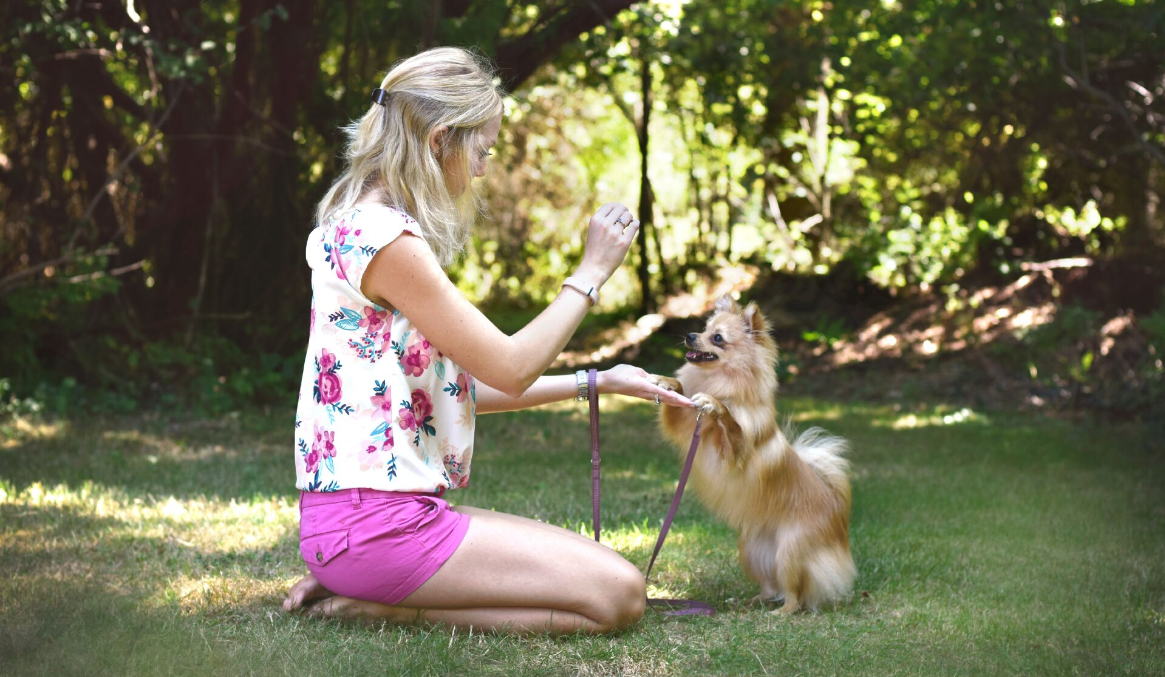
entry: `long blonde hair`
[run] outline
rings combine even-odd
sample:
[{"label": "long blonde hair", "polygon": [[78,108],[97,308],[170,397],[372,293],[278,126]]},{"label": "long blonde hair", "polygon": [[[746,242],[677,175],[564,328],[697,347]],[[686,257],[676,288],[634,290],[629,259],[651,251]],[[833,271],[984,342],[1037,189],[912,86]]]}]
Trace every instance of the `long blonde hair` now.
[{"label": "long blonde hair", "polygon": [[[388,94],[384,105],[373,103],[363,117],[343,128],[349,140],[345,152],[346,168],[317,206],[316,221],[320,226],[333,216],[350,208],[363,197],[370,195],[383,204],[405,211],[419,223],[423,234],[442,265],[448,265],[464,247],[474,220],[482,207],[472,185],[474,158],[486,148],[480,129],[502,112],[502,93],[493,81],[493,69],[484,59],[462,48],[444,47],[427,50],[393,65],[379,86]],[[436,155],[429,146],[431,130],[443,125],[449,128]],[[459,195],[451,194],[449,183],[465,187]],[[442,167],[443,163],[460,176],[447,176]]]}]

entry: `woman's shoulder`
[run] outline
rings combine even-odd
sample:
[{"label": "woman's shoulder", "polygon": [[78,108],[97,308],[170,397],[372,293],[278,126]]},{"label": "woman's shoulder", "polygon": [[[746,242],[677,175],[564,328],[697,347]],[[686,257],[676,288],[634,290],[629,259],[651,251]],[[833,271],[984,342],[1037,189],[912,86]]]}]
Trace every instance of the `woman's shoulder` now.
[{"label": "woman's shoulder", "polygon": [[372,222],[373,227],[379,222],[384,225],[391,225],[401,227],[423,237],[417,220],[404,210],[378,202],[366,201],[368,202],[358,202],[349,209],[339,215],[350,220],[358,219]]}]

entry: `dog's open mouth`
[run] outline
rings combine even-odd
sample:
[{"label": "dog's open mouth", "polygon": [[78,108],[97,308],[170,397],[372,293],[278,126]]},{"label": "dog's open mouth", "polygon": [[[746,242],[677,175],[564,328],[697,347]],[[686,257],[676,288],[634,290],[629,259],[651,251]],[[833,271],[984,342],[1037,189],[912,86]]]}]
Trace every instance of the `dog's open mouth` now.
[{"label": "dog's open mouth", "polygon": [[688,351],[685,356],[685,357],[688,362],[695,363],[714,361],[718,359],[718,356],[711,352],[693,351]]}]

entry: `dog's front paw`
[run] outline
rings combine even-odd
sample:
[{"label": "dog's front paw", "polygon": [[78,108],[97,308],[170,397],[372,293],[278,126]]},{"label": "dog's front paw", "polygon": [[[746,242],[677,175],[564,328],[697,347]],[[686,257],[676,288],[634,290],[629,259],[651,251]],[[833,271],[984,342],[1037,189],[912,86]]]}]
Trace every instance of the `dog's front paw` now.
[{"label": "dog's front paw", "polygon": [[683,393],[683,389],[682,385],[677,379],[669,377],[656,375],[649,375],[648,378],[649,382],[670,391],[676,392],[682,395]]},{"label": "dog's front paw", "polygon": [[715,413],[722,409],[722,405],[714,398],[704,393],[698,393],[691,398],[696,407],[697,411],[702,415],[710,415]]}]

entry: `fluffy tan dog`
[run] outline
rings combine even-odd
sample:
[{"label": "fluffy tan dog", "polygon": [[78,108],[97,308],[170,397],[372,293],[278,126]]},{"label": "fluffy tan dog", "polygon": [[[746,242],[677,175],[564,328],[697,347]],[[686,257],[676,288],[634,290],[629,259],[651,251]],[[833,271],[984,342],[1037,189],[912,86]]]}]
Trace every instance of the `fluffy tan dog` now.
[{"label": "fluffy tan dog", "polygon": [[[739,532],[739,560],[746,573],[762,587],[755,600],[785,600],[776,613],[790,614],[803,607],[813,608],[848,597],[856,573],[849,547],[848,529],[851,495],[847,474],[848,463],[841,455],[848,450],[848,442],[814,427],[790,440],[776,423],[776,345],[769,334],[767,322],[753,302],[742,310],[727,296],[720,299],[702,334],[686,336],[687,363],[676,372],[676,379],[657,377],[659,384],[689,396],[703,413],[701,445],[690,476],[693,487],[707,507]],[[664,406],[660,421],[665,435],[686,454],[693,432],[697,411],[687,408]]]}]

